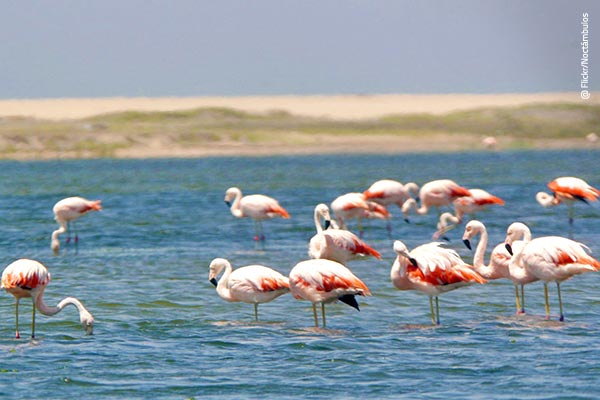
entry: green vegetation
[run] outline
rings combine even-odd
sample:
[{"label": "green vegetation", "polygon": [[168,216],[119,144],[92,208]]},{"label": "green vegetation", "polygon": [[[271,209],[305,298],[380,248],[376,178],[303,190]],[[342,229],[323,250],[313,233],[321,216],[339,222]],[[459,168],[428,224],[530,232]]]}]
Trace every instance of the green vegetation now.
[{"label": "green vegetation", "polygon": [[455,141],[462,137],[463,149],[474,150],[481,145],[473,146],[473,141],[485,136],[494,136],[502,143],[503,148],[527,148],[539,146],[540,141],[580,141],[581,147],[586,146],[584,136],[600,128],[600,106],[573,104],[534,104],[515,108],[484,108],[439,115],[422,114],[394,115],[376,119],[354,121],[304,117],[281,111],[258,114],[223,108],[208,108],[169,112],[124,112],[102,115],[80,120],[52,121],[23,118],[0,118],[0,158],[111,157],[134,153],[137,148],[140,154],[160,155],[181,154],[180,150],[243,146],[291,146],[300,149],[327,142],[331,151],[335,151],[336,142],[342,144],[348,140],[377,142],[384,151],[390,140],[416,140],[428,143],[426,149],[437,150],[433,142],[449,136]]}]

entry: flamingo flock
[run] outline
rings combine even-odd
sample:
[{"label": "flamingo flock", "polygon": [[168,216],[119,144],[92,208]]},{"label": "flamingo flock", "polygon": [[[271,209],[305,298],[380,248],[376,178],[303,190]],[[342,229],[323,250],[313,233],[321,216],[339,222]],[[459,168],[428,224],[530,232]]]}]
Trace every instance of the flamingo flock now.
[{"label": "flamingo flock", "polygon": [[[287,276],[268,266],[253,264],[234,269],[229,259],[215,258],[210,262],[208,280],[215,286],[219,297],[228,302],[244,302],[254,306],[254,320],[258,321],[258,305],[270,302],[289,293],[296,299],[312,302],[314,326],[327,327],[325,305],[339,301],[361,311],[356,296],[372,296],[370,289],[347,265],[358,260],[383,261],[382,253],[362,239],[362,220],[368,218],[387,220],[389,234],[392,215],[386,207],[396,204],[407,221],[411,210],[418,215],[426,215],[431,208],[438,209],[438,226],[434,238],[444,237],[445,233],[462,223],[465,215],[477,214],[490,205],[505,205],[504,200],[481,189],[468,189],[447,178],[427,182],[420,188],[414,183],[403,184],[387,178],[373,183],[367,190],[338,195],[330,204],[320,203],[314,207],[313,218],[316,232],[307,242],[307,259],[297,261]],[[465,226],[462,239],[466,247],[472,251],[472,240],[479,238],[471,263],[464,261],[457,251],[438,241],[426,242],[411,250],[400,240],[393,240],[391,247],[396,257],[391,262],[390,278],[392,286],[401,291],[412,290],[428,295],[432,325],[441,324],[439,296],[449,291],[469,286],[486,284],[489,280],[508,279],[514,284],[517,315],[525,314],[525,299],[524,286],[539,281],[543,282],[546,319],[550,319],[548,283],[556,282],[559,305],[559,320],[564,322],[564,308],[560,284],[577,275],[600,270],[600,262],[592,256],[586,245],[562,236],[532,237],[529,227],[520,221],[508,225],[505,241],[494,246],[487,265],[485,259],[488,242],[487,229],[481,221],[471,219]],[[94,317],[78,298],[66,297],[53,307],[44,302],[43,295],[52,277],[47,267],[38,261],[22,258],[9,264],[2,274],[1,287],[15,298],[15,337],[20,339],[19,306],[21,298],[32,298],[31,338],[35,337],[35,322],[36,310],[47,316],[58,314],[69,304],[78,309],[81,324],[86,334],[93,334]],[[244,195],[238,187],[231,187],[225,191],[225,200],[233,217],[253,219],[255,229],[254,241],[265,243],[266,239],[262,222],[274,218],[291,218],[287,210],[274,198],[262,194]],[[600,191],[579,178],[559,177],[547,184],[554,194],[537,193],[536,200],[546,208],[565,202],[569,205],[569,224],[573,222],[572,206],[575,201],[590,202],[597,201]],[[51,233],[51,249],[56,256],[60,253],[59,235],[70,232],[69,227],[80,217],[90,212],[102,210],[101,200],[90,200],[80,197],[70,197],[57,202],[53,209],[59,228]],[[350,232],[348,222],[356,218],[360,236]],[[443,207],[454,207],[454,212],[441,212]],[[76,245],[79,239],[74,228]],[[318,319],[318,305],[322,310]]]}]

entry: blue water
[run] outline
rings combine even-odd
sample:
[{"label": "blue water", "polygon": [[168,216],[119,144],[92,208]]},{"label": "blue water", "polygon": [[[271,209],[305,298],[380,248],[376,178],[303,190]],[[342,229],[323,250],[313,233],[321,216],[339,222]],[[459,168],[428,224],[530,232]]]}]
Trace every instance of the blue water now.
[{"label": "blue water", "polygon": [[[29,300],[21,302],[21,340],[14,339],[14,300],[8,293],[0,293],[0,397],[21,398],[379,398],[442,399],[523,398],[595,398],[600,384],[600,275],[589,273],[563,283],[566,322],[559,323],[555,286],[551,286],[552,321],[544,321],[542,284],[534,283],[527,288],[528,316],[515,317],[513,287],[507,280],[456,290],[440,297],[442,326],[431,327],[427,296],[394,290],[388,275],[395,256],[383,222],[367,222],[364,239],[383,254],[383,260],[356,261],[348,265],[370,288],[374,296],[360,299],[361,312],[340,303],[328,306],[328,329],[314,329],[310,304],[286,295],[259,307],[261,322],[254,323],[252,305],[222,301],[208,280],[208,265],[214,257],[227,257],[236,266],[259,262],[285,273],[307,256],[307,242],[313,234],[313,206],[350,191],[362,191],[381,177],[421,183],[448,177],[465,186],[482,188],[505,199],[506,203],[478,215],[488,228],[491,245],[503,240],[508,224],[518,219],[530,225],[534,235],[569,235],[565,206],[544,210],[533,198],[554,176],[577,175],[598,188],[600,151],[561,151],[442,154],[412,154],[392,156],[340,156],[27,162],[0,162],[0,255],[3,266],[20,257],[34,258],[46,264],[53,275],[44,300],[53,305],[68,294],[80,298],[96,317],[95,335],[84,336],[74,307],[53,317],[37,316],[37,339],[28,339]],[[265,223],[267,239],[264,251],[255,249],[252,221],[235,219],[222,201],[226,188],[236,185],[246,193],[264,193],[277,198],[293,217],[289,220],[275,220]],[[50,234],[56,227],[51,210],[56,200],[74,195],[103,199],[104,211],[84,216],[78,223],[80,246],[64,246],[59,256],[51,255]],[[412,216],[412,224],[404,224],[398,209],[393,208],[393,237],[404,241],[410,248],[430,240],[436,215]],[[600,255],[600,205],[577,204],[574,236]],[[473,254],[461,244],[462,228],[449,232],[450,245],[470,263]]]}]

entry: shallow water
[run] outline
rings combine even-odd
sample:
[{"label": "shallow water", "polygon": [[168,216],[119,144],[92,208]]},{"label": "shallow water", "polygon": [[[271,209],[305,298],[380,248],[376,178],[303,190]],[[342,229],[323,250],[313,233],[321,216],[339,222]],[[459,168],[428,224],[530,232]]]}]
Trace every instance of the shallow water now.
[{"label": "shallow water", "polygon": [[[314,231],[312,216],[314,206],[350,191],[362,191],[381,177],[420,183],[448,177],[465,186],[483,188],[505,199],[506,206],[491,208],[478,216],[488,227],[491,245],[502,241],[508,224],[518,219],[530,225],[534,235],[569,235],[565,206],[543,209],[533,198],[555,176],[574,175],[599,188],[598,151],[404,154],[396,156],[335,156],[161,160],[115,160],[27,162],[0,162],[0,208],[3,266],[20,257],[35,258],[48,265],[53,277],[44,298],[53,305],[68,294],[80,298],[96,317],[95,335],[83,336],[74,307],[50,318],[38,314],[35,341],[27,338],[30,308],[28,299],[21,302],[21,340],[14,339],[14,298],[2,292],[0,330],[0,397],[22,398],[270,398],[593,398],[600,382],[600,299],[598,274],[585,274],[562,284],[566,322],[557,322],[556,288],[550,287],[553,320],[545,321],[542,284],[536,282],[526,288],[528,316],[515,316],[513,288],[507,280],[456,290],[440,297],[442,326],[431,327],[427,296],[395,290],[388,277],[394,256],[384,222],[367,222],[364,239],[383,254],[383,260],[354,261],[348,265],[370,288],[374,296],[360,299],[361,312],[340,303],[327,306],[328,329],[314,329],[310,304],[285,296],[259,307],[261,322],[254,323],[252,305],[223,302],[208,281],[208,265],[214,257],[227,257],[236,266],[259,262],[285,273],[307,256],[307,244]],[[222,201],[229,186],[240,186],[244,192],[273,195],[290,213],[293,219],[268,221],[265,225],[267,239],[264,250],[254,248],[252,221],[235,219]],[[60,256],[52,256],[49,235],[56,227],[50,210],[57,200],[74,195],[103,199],[104,211],[83,217],[78,223],[79,247],[64,244]],[[434,214],[412,217],[412,224],[404,224],[399,209],[393,208],[393,237],[412,247],[430,240],[436,223]],[[574,237],[600,255],[600,205],[577,204]],[[461,244],[462,227],[449,232],[450,245],[470,262],[473,254]]]}]

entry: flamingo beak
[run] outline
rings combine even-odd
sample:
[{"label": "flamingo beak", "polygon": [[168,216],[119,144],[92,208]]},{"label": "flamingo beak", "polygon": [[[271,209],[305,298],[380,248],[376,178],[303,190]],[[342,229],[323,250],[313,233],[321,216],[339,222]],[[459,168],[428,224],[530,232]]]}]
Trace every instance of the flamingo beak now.
[{"label": "flamingo beak", "polygon": [[472,249],[469,239],[463,239],[463,242],[466,247],[470,250],[472,250]]},{"label": "flamingo beak", "polygon": [[216,288],[218,284],[218,281],[215,279],[217,278],[213,278],[209,280],[211,284],[212,283]]},{"label": "flamingo beak", "polygon": [[508,243],[507,244],[506,242],[505,247],[511,256],[513,256],[514,255],[512,250],[512,246]]},{"label": "flamingo beak", "polygon": [[418,267],[418,265],[417,260],[411,257],[409,257],[409,260],[414,267]]},{"label": "flamingo beak", "polygon": [[229,208],[231,206],[230,201],[226,200],[225,201],[226,204]]},{"label": "flamingo beak", "polygon": [[331,220],[325,220],[325,227],[324,229],[326,230],[330,228],[331,224]]}]

